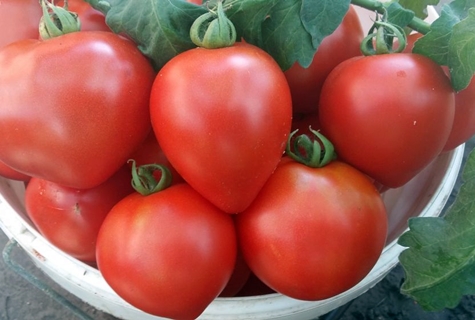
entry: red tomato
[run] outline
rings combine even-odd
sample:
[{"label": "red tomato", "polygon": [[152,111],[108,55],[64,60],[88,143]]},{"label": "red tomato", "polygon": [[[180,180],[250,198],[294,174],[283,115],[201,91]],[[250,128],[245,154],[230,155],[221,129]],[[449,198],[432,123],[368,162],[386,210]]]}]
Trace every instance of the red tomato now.
[{"label": "red tomato", "polygon": [[38,0],[2,0],[0,3],[0,30],[3,30],[0,34],[0,48],[19,40],[28,39],[38,39],[39,35],[39,25],[42,14],[42,10]]},{"label": "red tomato", "polygon": [[75,188],[91,188],[104,182],[126,162],[129,156],[143,141],[150,131],[149,96],[155,73],[149,62],[140,52],[132,42],[110,32],[73,32],[47,41],[31,40],[18,41],[0,50],[0,98],[2,102],[0,109],[0,160],[19,172]]},{"label": "red tomato", "polygon": [[303,68],[297,62],[285,72],[292,94],[293,109],[295,113],[313,113],[318,112],[318,103],[321,90],[325,79],[334,67],[335,67],[341,62],[352,57],[361,55],[360,44],[364,36],[363,30],[356,11],[352,5],[349,9],[342,22],[332,34],[324,38],[319,46],[312,63],[308,68]]},{"label": "red tomato", "polygon": [[131,174],[128,167],[124,166],[108,180],[99,186],[89,189],[76,189],[62,186],[52,182],[36,178],[31,179],[25,191],[25,206],[28,215],[41,234],[56,247],[70,255],[85,262],[95,262],[95,255],[97,235],[104,219],[112,207],[123,198],[134,191],[131,185]]},{"label": "red tomato", "polygon": [[114,207],[106,218],[99,233],[97,248],[97,260],[99,269],[106,280],[119,296],[136,307],[150,314],[176,319],[194,319],[202,313],[209,303],[216,298],[226,285],[233,271],[237,253],[237,244],[234,224],[231,216],[221,211],[202,197],[188,185],[184,183],[172,186],[162,191],[146,196],[135,193],[122,200]]},{"label": "red tomato", "polygon": [[[81,31],[111,31],[105,22],[105,17],[103,13],[95,9],[87,2],[83,0],[68,0],[68,10],[72,12],[77,13],[81,24]],[[55,5],[63,7],[64,5],[64,0],[60,0],[55,3]]]},{"label": "red tomato", "polygon": [[13,169],[2,162],[0,160],[0,176],[4,177],[8,179],[22,181],[28,181],[30,178],[30,176],[21,173]]},{"label": "red tomato", "polygon": [[349,165],[335,161],[321,168],[311,168],[294,161],[284,161],[278,167],[250,207],[237,216],[237,229],[239,244],[245,259],[254,274],[272,289],[290,297],[303,300],[319,300],[332,297],[354,286],[368,274],[378,259],[385,244],[387,232],[387,218],[386,211],[382,198],[369,179],[363,174]]},{"label": "red tomato", "polygon": [[435,158],[442,151],[453,125],[455,98],[450,82],[440,67],[427,57],[408,53],[399,53],[353,58],[343,62],[330,73],[323,87],[320,100],[319,117],[323,133],[334,145],[339,158],[357,168],[387,187],[400,187],[410,180]]},{"label": "red tomato", "polygon": [[272,57],[262,50],[249,44],[237,44],[232,47],[213,49],[196,48],[182,53],[170,60],[160,71],[153,85],[151,96],[151,111],[152,125],[158,141],[170,162],[185,180],[202,195],[225,212],[234,213],[242,211],[250,204],[273,171],[281,158],[290,131],[291,121],[291,103],[290,92],[284,74]]}]

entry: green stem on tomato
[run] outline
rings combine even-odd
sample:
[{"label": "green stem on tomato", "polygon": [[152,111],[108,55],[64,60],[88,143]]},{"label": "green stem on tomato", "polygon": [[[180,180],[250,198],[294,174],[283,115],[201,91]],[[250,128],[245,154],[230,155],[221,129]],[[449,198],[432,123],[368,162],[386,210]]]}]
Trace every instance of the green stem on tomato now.
[{"label": "green stem on tomato", "polygon": [[57,37],[69,33],[75,32],[80,30],[81,25],[77,14],[68,10],[68,4],[67,0],[64,1],[64,7],[57,6],[52,3],[48,0],[42,0],[40,1],[43,13],[39,26],[39,31],[41,39],[45,40],[50,38]]},{"label": "green stem on tomato", "polygon": [[[165,166],[157,164],[152,164],[142,165],[137,168],[135,160],[131,159],[127,162],[132,162],[132,187],[139,193],[145,196],[154,193],[161,191],[165,189],[171,185],[172,176],[170,170]],[[161,176],[159,181],[154,177],[153,173],[158,170],[162,171],[161,172]]]},{"label": "green stem on tomato", "polygon": [[305,134],[299,135],[294,138],[294,136],[298,130],[293,131],[289,136],[285,151],[288,156],[294,160],[307,166],[315,168],[322,167],[326,165],[336,158],[333,145],[324,135],[310,128],[309,129],[313,136],[312,138]]},{"label": "green stem on tomato", "polygon": [[[376,11],[381,14],[385,13],[384,12],[384,5],[380,1],[374,0],[351,0],[351,4],[365,8],[372,11]],[[417,17],[413,17],[412,21],[408,25],[408,27],[422,34],[427,34],[431,29],[431,24]]]}]

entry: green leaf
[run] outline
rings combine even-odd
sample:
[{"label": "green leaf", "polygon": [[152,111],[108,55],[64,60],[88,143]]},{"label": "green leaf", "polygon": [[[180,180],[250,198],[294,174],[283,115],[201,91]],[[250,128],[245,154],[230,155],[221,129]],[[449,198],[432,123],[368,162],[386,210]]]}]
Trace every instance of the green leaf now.
[{"label": "green leaf", "polygon": [[439,0],[398,0],[399,4],[405,8],[410,10],[414,12],[415,16],[419,18],[424,19],[428,16],[427,7],[428,6],[433,5],[437,5],[439,2]]},{"label": "green leaf", "polygon": [[[231,6],[227,9],[226,14],[236,27],[238,38],[242,37],[249,43],[259,46],[273,56],[284,71],[298,61],[304,67],[309,66],[321,41],[338,27],[349,7],[350,0],[241,0],[239,1],[230,1]],[[120,0],[85,0],[106,15],[106,22],[115,33],[124,33],[137,43],[140,50],[149,57],[157,70],[177,54],[195,47],[189,36],[189,30],[194,20],[207,11],[206,5],[199,6],[180,0],[142,0],[138,1]],[[216,0],[212,0],[207,5],[211,7]]]},{"label": "green leaf", "polygon": [[427,311],[438,311],[444,308],[452,308],[458,305],[463,295],[475,294],[475,199],[473,195],[475,188],[475,152],[472,151],[465,165],[462,176],[463,182],[455,201],[444,217],[429,217],[413,218],[409,220],[409,230],[399,238],[398,243],[408,248],[401,253],[399,259],[406,273],[406,279],[401,288],[401,292],[412,297]]},{"label": "green leaf", "polygon": [[415,42],[413,52],[424,55],[432,59],[441,65],[448,66],[450,71],[451,79],[454,90],[459,91],[465,88],[469,84],[472,77],[475,72],[475,60],[473,56],[475,49],[475,0],[455,0],[448,5],[444,5],[439,18],[432,23],[430,32]]},{"label": "green leaf", "polygon": [[448,50],[448,65],[450,72],[452,83],[452,85],[456,91],[462,90],[468,86],[475,72],[475,7],[468,10],[468,16],[459,23],[454,26],[452,37],[450,38]]},{"label": "green leaf", "polygon": [[460,21],[458,17],[453,12],[449,6],[445,6],[442,11],[439,18],[432,23],[430,32],[415,42],[413,52],[416,53],[425,55],[441,65],[447,65],[450,39],[452,36],[452,27]]},{"label": "green leaf", "polygon": [[411,22],[415,15],[414,12],[403,7],[399,4],[399,3],[395,2],[394,3],[390,3],[386,8],[386,9],[388,13],[388,22],[395,24],[403,28],[405,27]]},{"label": "green leaf", "polygon": [[194,20],[200,15],[207,12],[206,8],[192,4],[182,0],[142,0],[138,1],[118,0],[86,0],[95,8],[103,12],[106,16],[106,22],[111,29],[117,33],[123,33],[127,35],[136,42],[139,48],[146,56],[150,58],[155,68],[159,69],[169,60],[174,56],[183,51],[196,47],[191,40],[189,36],[189,30]]}]

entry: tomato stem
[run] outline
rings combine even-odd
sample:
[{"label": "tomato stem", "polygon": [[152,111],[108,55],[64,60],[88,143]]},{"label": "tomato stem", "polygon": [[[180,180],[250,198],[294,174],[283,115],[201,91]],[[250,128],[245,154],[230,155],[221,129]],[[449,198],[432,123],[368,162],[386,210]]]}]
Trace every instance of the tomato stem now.
[{"label": "tomato stem", "polygon": [[236,34],[236,30],[232,22],[227,17],[225,13],[225,9],[223,6],[223,0],[217,0],[216,8],[210,8],[208,12],[202,15],[195,20],[190,29],[190,37],[194,44],[200,47],[211,49],[226,47],[231,46],[235,43],[237,35]]},{"label": "tomato stem", "polygon": [[[378,12],[380,14],[384,14],[385,9],[384,4],[379,1],[375,0],[351,0],[351,4],[365,8],[369,10]],[[422,34],[427,34],[431,29],[431,24],[419,18],[414,16],[413,18],[407,26],[408,27]]]},{"label": "tomato stem", "polygon": [[[362,40],[361,47],[362,53],[367,56],[376,54],[399,53],[403,51],[407,44],[407,38],[403,29],[397,25],[387,22],[386,11],[380,21],[378,17],[369,31],[367,36]],[[393,44],[394,38],[397,38],[398,47],[393,49]]]},{"label": "tomato stem", "polygon": [[[132,162],[132,180],[131,182],[134,189],[141,194],[145,196],[153,193],[161,191],[165,189],[171,185],[172,176],[170,170],[165,166],[157,164],[152,164],[142,165],[137,168],[135,160],[131,159],[127,162]],[[157,181],[153,174],[157,170],[161,170],[161,176],[159,181]]]},{"label": "tomato stem", "polygon": [[49,2],[49,0],[41,0],[43,15],[40,21],[39,28],[40,37],[44,40],[63,35],[69,33],[79,31],[81,26],[77,14],[68,10],[68,1],[66,0],[64,2],[64,6],[62,7],[57,6]]},{"label": "tomato stem", "polygon": [[298,131],[298,129],[292,132],[289,137],[286,148],[286,154],[296,161],[311,167],[317,168],[318,167],[322,167],[326,165],[336,158],[333,145],[324,135],[319,132],[314,130],[310,127],[309,129],[312,134],[314,139],[312,139],[306,134],[299,135],[294,138],[294,136]]}]

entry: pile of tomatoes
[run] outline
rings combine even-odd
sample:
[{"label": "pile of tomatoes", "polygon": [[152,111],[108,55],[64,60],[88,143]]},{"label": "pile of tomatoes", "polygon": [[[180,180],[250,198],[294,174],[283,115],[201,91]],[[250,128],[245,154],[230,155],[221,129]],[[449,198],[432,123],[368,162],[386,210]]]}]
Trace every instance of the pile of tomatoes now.
[{"label": "pile of tomatoes", "polygon": [[[15,31],[0,35],[0,176],[26,182],[25,205],[30,219],[47,240],[73,257],[97,267],[115,292],[127,301],[147,313],[175,319],[195,319],[216,298],[276,292],[301,300],[328,299],[354,286],[366,276],[378,260],[386,242],[387,218],[380,191],[404,185],[440,154],[465,142],[473,133],[474,116],[468,104],[475,101],[474,83],[461,93],[454,93],[444,70],[428,58],[410,53],[361,56],[360,46],[364,34],[353,6],[337,30],[322,42],[309,69],[296,64],[284,73],[268,53],[244,41],[219,49],[196,48],[180,53],[157,72],[132,41],[109,30],[102,14],[81,0],[69,0],[69,9],[78,13],[83,30],[41,41],[37,30],[42,12],[37,0],[3,0],[0,5],[0,25]],[[13,23],[12,19],[31,22],[31,25]],[[333,144],[323,143],[320,131]],[[330,155],[334,145],[336,158]]]}]

